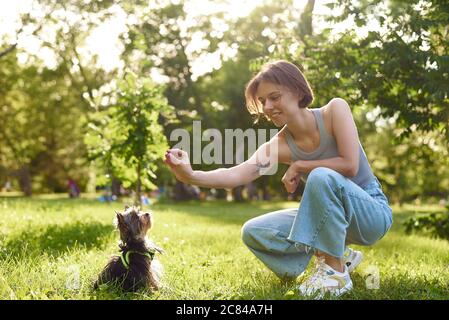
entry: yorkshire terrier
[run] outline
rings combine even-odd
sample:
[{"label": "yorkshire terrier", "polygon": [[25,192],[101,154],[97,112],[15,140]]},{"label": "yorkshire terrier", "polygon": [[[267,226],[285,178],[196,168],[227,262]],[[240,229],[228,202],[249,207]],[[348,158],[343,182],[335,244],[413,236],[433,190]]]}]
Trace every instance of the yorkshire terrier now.
[{"label": "yorkshire terrier", "polygon": [[121,240],[119,247],[121,252],[121,256],[113,256],[108,263],[103,269],[94,285],[94,289],[97,289],[100,285],[114,282],[121,286],[124,291],[136,291],[142,288],[147,288],[154,291],[160,289],[160,278],[162,274],[162,266],[155,257],[155,253],[164,253],[163,249],[156,246],[147,238],[146,234],[153,224],[152,215],[148,212],[142,212],[139,207],[132,206],[132,207],[125,206],[125,209],[123,213],[116,211],[116,226],[120,233]]}]

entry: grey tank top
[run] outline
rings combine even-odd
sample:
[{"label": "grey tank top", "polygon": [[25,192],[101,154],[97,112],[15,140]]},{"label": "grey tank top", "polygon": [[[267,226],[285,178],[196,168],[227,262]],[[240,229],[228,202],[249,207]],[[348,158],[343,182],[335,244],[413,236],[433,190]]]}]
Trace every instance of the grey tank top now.
[{"label": "grey tank top", "polygon": [[[289,132],[287,127],[285,133],[285,137],[290,150],[291,151],[292,161],[303,160],[318,160],[331,158],[340,156],[339,155],[336,141],[333,136],[328,133],[325,127],[320,109],[309,109],[312,111],[319,128],[320,140],[320,144],[317,149],[311,152],[304,152],[297,146],[290,132]],[[347,177],[362,188],[375,179],[375,177],[368,162],[366,155],[362,146],[359,141],[359,169],[357,175],[353,177]],[[308,174],[302,174],[301,179],[306,182]]]}]

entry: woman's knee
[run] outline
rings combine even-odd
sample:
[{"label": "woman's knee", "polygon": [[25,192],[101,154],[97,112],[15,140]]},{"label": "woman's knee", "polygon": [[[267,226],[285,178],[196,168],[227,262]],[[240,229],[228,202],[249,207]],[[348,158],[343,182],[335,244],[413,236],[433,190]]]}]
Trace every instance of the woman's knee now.
[{"label": "woman's knee", "polygon": [[274,238],[274,234],[278,232],[270,226],[267,225],[265,220],[261,217],[257,217],[248,221],[242,226],[241,233],[242,240],[244,244],[251,248],[256,249],[262,250],[266,248],[269,242]]},{"label": "woman's knee", "polygon": [[250,235],[251,231],[250,230],[250,226],[246,223],[242,226],[241,231],[241,237],[244,243],[246,244]]},{"label": "woman's knee", "polygon": [[338,178],[339,173],[331,169],[324,167],[317,167],[310,172],[307,179],[307,184],[318,187],[322,187],[324,185],[329,185],[329,182],[335,181],[336,178]]},{"label": "woman's knee", "polygon": [[291,229],[294,220],[297,214],[297,209],[284,209],[258,216],[247,221],[241,228],[241,236],[244,243],[249,247],[261,249],[265,248],[273,243],[273,241],[277,243],[282,236],[279,235],[288,235]]},{"label": "woman's knee", "polygon": [[244,224],[241,229],[241,237],[243,242],[248,246],[253,247],[254,245],[254,236],[255,226],[256,224],[254,220],[256,219],[251,219]]}]

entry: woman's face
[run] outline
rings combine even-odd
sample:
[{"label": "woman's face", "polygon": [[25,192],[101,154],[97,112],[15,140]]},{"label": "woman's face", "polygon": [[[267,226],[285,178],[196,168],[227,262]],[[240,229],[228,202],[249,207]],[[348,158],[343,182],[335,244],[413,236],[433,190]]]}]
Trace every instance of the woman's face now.
[{"label": "woman's face", "polygon": [[285,125],[287,121],[298,109],[299,96],[293,93],[285,87],[267,82],[261,82],[258,87],[256,94],[257,98],[262,105],[264,114],[270,118],[277,127],[281,127]]}]

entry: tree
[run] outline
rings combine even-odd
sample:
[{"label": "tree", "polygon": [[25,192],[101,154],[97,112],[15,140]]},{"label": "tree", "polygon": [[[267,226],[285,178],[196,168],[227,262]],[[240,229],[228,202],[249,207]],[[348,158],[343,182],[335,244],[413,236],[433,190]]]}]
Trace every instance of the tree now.
[{"label": "tree", "polygon": [[[13,176],[17,178],[21,190],[27,195],[31,195],[32,191],[57,192],[66,191],[67,176],[75,177],[78,182],[85,183],[88,175],[86,166],[87,155],[83,140],[85,125],[91,114],[96,110],[91,103],[102,99],[96,95],[102,86],[113,79],[115,72],[106,73],[96,63],[95,57],[84,56],[80,53],[87,37],[95,28],[111,15],[109,9],[115,1],[73,1],[69,3],[52,0],[33,1],[27,12],[20,17],[20,23],[15,35],[11,39],[4,37],[0,46],[0,123],[5,124],[0,126],[0,149],[4,178]],[[26,52],[16,43],[19,37],[25,39],[32,39],[35,43],[39,43],[42,50],[36,54]],[[53,53],[53,66],[47,66],[40,54],[45,51]]]},{"label": "tree", "polygon": [[[346,78],[358,91],[358,99],[360,103],[367,103],[374,107],[379,106],[381,110],[380,116],[388,118],[397,116],[397,125],[403,129],[401,137],[406,137],[416,130],[426,132],[435,130],[446,136],[446,147],[449,142],[449,63],[449,48],[447,44],[449,33],[449,3],[445,1],[420,1],[416,0],[404,2],[395,0],[387,2],[378,0],[353,2],[345,0],[328,4],[333,10],[342,9],[342,15],[330,20],[339,21],[353,19],[354,23],[346,33],[340,36],[320,53],[327,60],[336,62],[328,64],[328,71],[333,74],[344,70],[345,74],[340,74],[340,78]],[[366,27],[369,22],[377,24],[376,30],[371,30],[364,35],[356,36],[356,28]],[[343,58],[335,59],[336,55]]]},{"label": "tree", "polygon": [[[394,200],[400,202],[431,196],[444,196],[447,183],[447,156],[449,116],[448,55],[447,37],[448,33],[449,6],[445,2],[437,1],[388,2],[363,0],[358,2],[340,1],[329,4],[334,13],[341,9],[341,15],[328,17],[329,22],[340,22],[347,19],[355,21],[346,32],[335,35],[331,34],[332,26],[319,34],[300,36],[300,46],[295,55],[289,59],[302,65],[315,93],[315,105],[323,106],[332,97],[338,96],[347,100],[352,108],[359,130],[359,134],[374,170]],[[364,34],[359,31],[377,22],[378,28]],[[285,50],[274,52],[278,57],[286,56]],[[367,121],[367,113],[375,114],[375,120]],[[390,125],[375,125],[376,120]]]},{"label": "tree", "polygon": [[[123,5],[124,10],[136,17],[136,22],[128,25],[128,30],[125,41],[125,50],[122,57],[128,64],[134,66],[132,70],[138,74],[145,74],[155,69],[169,81],[165,93],[170,104],[176,107],[177,116],[181,118],[186,115],[189,122],[193,114],[200,118],[206,119],[208,115],[196,82],[201,82],[193,77],[192,62],[203,54],[217,51],[220,38],[213,36],[213,21],[221,15],[213,16],[200,15],[195,17],[195,22],[189,21],[188,14],[185,7],[185,0],[175,2],[155,1],[148,10],[148,3],[131,1]],[[206,48],[189,48],[195,38],[207,43]]]},{"label": "tree", "polygon": [[163,95],[163,88],[155,85],[148,79],[139,78],[135,75],[130,73],[125,76],[124,80],[119,83],[119,87],[116,104],[95,115],[95,120],[89,123],[90,130],[85,142],[88,146],[91,159],[96,159],[107,173],[120,179],[126,187],[134,186],[135,194],[134,204],[140,204],[142,187],[155,188],[150,178],[156,178],[155,173],[157,166],[157,161],[162,159],[165,152],[168,148],[162,125],[158,122],[161,116],[167,119],[172,118],[173,110]]}]

